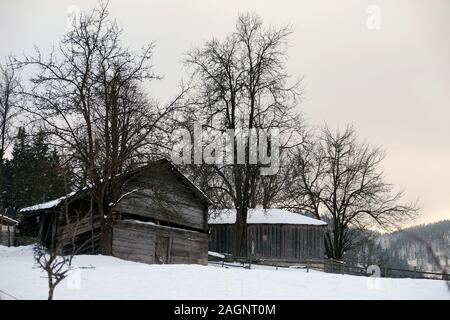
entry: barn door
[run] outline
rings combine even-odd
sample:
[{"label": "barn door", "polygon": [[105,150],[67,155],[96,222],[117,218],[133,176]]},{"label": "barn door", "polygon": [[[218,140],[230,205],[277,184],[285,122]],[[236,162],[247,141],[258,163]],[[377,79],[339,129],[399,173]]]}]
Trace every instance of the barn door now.
[{"label": "barn door", "polygon": [[155,250],[155,263],[160,264],[166,264],[168,263],[169,255],[169,251],[170,239],[168,236],[164,236],[156,235]]}]

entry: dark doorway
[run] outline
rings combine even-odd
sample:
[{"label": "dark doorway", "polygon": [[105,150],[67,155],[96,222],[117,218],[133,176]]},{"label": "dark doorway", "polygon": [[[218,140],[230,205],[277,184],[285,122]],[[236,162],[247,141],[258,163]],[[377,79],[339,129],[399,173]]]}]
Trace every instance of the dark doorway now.
[{"label": "dark doorway", "polygon": [[161,236],[157,235],[156,237],[155,248],[155,263],[160,264],[167,264],[169,259],[169,250],[170,238],[167,236]]}]

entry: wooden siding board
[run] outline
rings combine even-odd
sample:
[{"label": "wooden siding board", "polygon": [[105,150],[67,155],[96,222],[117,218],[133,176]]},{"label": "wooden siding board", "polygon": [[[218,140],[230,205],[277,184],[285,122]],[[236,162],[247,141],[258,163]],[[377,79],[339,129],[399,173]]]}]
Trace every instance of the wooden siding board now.
[{"label": "wooden siding board", "polygon": [[[325,226],[286,225],[252,224],[248,225],[247,236],[247,242],[248,254],[252,256],[252,240],[255,240],[253,256],[261,258],[297,259],[302,260],[316,258],[322,258],[324,251],[324,238]],[[233,253],[232,241],[234,237],[234,225],[225,224],[221,225],[210,225],[212,233],[209,242],[209,250],[224,253]]]},{"label": "wooden siding board", "polygon": [[136,175],[131,177],[124,188],[123,194],[137,189],[137,191],[132,192],[122,199],[114,208],[117,211],[146,217],[168,222],[205,231],[207,230],[207,204],[197,196],[190,186],[169,168],[168,164],[163,164],[150,167]]},{"label": "wooden siding board", "polygon": [[115,221],[113,229],[113,255],[125,259],[150,263],[154,263],[155,245],[155,236],[162,236],[169,237],[170,241],[169,252],[169,263],[207,263],[208,239],[207,235],[203,233],[149,224],[144,224],[127,221]]}]

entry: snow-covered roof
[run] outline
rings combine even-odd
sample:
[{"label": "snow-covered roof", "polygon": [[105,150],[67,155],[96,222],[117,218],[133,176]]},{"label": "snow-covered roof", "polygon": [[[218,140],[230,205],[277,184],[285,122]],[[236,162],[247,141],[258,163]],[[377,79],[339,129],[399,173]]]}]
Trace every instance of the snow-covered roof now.
[{"label": "snow-covered roof", "polygon": [[[304,215],[281,209],[248,209],[248,213],[247,224],[288,224],[311,225],[327,225],[326,222],[316,219],[308,217]],[[222,209],[215,212],[214,216],[210,216],[208,223],[211,224],[234,224],[236,221],[236,209]]]},{"label": "snow-covered roof", "polygon": [[18,224],[18,221],[9,217],[4,215],[0,215],[0,220],[3,220],[9,223],[14,224]]},{"label": "snow-covered roof", "polygon": [[53,208],[57,206],[63,201],[66,199],[69,199],[77,193],[76,191],[70,193],[66,196],[63,196],[57,199],[38,204],[23,208],[19,210],[20,213],[32,211],[47,209]]}]

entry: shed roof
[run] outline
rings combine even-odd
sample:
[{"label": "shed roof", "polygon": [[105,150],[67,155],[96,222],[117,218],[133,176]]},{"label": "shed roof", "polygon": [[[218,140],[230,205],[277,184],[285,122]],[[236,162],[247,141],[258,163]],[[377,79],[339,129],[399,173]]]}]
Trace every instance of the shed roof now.
[{"label": "shed roof", "polygon": [[9,217],[4,215],[0,215],[0,222],[5,222],[10,225],[17,225],[18,223],[18,221]]},{"label": "shed roof", "polygon": [[[247,224],[285,224],[308,225],[327,225],[326,222],[306,216],[302,214],[296,213],[282,209],[248,209],[248,215]],[[213,225],[216,224],[234,224],[236,221],[236,209],[223,209],[216,212],[218,213],[210,217],[208,223]]]},{"label": "shed roof", "polygon": [[19,210],[19,213],[22,213],[36,211],[40,210],[49,209],[59,206],[64,200],[69,199],[70,199],[75,196],[78,192],[74,191],[65,196],[49,201],[38,204],[23,208]]}]

